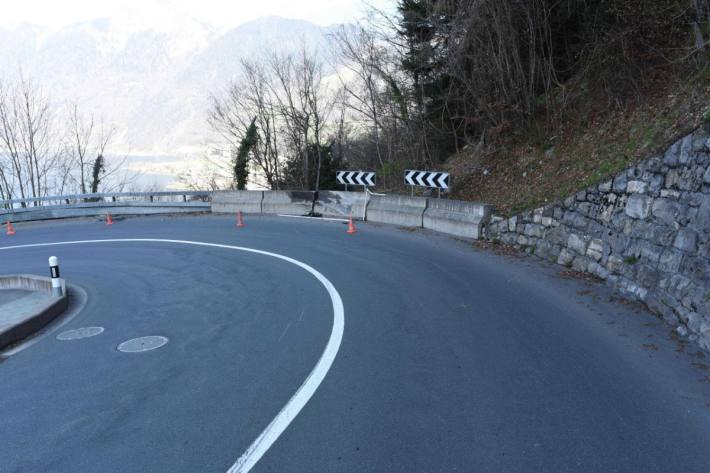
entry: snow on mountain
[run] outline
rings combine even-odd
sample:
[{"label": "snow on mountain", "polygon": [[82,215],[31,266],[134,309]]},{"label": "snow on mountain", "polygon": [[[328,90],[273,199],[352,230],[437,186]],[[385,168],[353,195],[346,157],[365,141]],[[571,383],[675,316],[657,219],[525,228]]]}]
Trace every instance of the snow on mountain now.
[{"label": "snow on mountain", "polygon": [[201,156],[210,133],[206,123],[209,96],[223,89],[238,74],[240,58],[296,50],[303,44],[327,53],[327,36],[334,27],[321,27],[307,21],[268,17],[246,23],[230,29],[219,29],[177,13],[161,17],[159,24],[129,13],[124,17],[98,19],[80,23],[54,31],[24,23],[0,29],[0,79],[13,79],[19,70],[42,85],[57,108],[71,102],[78,102],[82,110],[115,125],[118,131],[114,151],[120,154],[173,156],[180,158]]}]

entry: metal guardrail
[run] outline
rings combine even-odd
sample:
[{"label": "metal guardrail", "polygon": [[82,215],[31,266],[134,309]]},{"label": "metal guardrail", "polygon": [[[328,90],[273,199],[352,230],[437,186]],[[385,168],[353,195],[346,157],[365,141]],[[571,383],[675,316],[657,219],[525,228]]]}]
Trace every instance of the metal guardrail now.
[{"label": "metal guardrail", "polygon": [[[62,202],[58,205],[71,205],[72,203],[87,202],[110,202],[117,202],[117,199],[122,199],[138,200],[134,198],[147,197],[149,202],[154,202],[156,197],[182,197],[182,202],[187,202],[187,197],[196,197],[201,198],[207,201],[211,198],[212,191],[157,191],[155,192],[138,192],[104,193],[74,194],[55,196],[34,197],[6,200],[0,200],[0,206],[8,210],[19,208],[23,208],[48,207],[42,204],[48,202]],[[16,207],[19,203],[20,207]]]},{"label": "metal guardrail", "polygon": [[79,194],[25,198],[0,201],[0,219],[5,220],[20,221],[41,220],[58,218],[96,216],[108,212],[124,215],[131,215],[190,212],[210,210],[212,191],[157,191],[155,192],[135,192]]}]

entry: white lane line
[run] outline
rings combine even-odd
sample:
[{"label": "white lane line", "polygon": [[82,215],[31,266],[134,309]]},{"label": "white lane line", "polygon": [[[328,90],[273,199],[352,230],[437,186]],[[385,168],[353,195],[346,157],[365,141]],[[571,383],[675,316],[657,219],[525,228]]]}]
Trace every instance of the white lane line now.
[{"label": "white lane line", "polygon": [[344,309],[341,297],[332,283],[318,271],[305,263],[286,256],[257,249],[221,244],[181,240],[140,238],[142,239],[118,239],[86,240],[42,243],[0,247],[0,251],[13,249],[98,243],[147,242],[170,243],[230,249],[269,256],[291,263],[305,270],[315,277],[325,288],[331,298],[333,309],[333,327],[327,344],[317,363],[306,379],[277,415],[257,438],[227,471],[227,473],[246,473],[258,462],[303,408],[313,395],[327,374],[335,359],[342,341],[344,326]]},{"label": "white lane line", "polygon": [[282,342],[281,341],[287,332],[293,322],[289,321],[286,326],[279,338],[278,337],[278,342]]}]

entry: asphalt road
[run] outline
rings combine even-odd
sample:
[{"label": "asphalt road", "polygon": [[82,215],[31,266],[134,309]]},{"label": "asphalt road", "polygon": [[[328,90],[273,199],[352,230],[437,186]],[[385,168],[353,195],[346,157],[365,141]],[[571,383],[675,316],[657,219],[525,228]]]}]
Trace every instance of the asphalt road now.
[{"label": "asphalt road", "polygon": [[[133,238],[177,239],[240,246],[281,254],[312,266],[334,284],[344,303],[344,334],[335,361],[315,394],[251,471],[256,472],[645,472],[710,472],[710,355],[671,336],[668,327],[639,307],[614,301],[606,287],[560,274],[560,267],[541,264],[537,259],[502,256],[443,236],[360,223],[357,235],[347,235],[343,223],[271,217],[247,217],[245,228],[237,230],[231,217],[131,218],[109,227],[93,221],[65,221],[19,225],[15,237],[0,236],[0,246],[79,240]],[[62,276],[87,291],[87,305],[71,321],[0,363],[0,472],[226,472],[264,430],[312,372],[330,338],[334,319],[332,300],[322,284],[304,269],[277,258],[242,251],[164,242],[116,242],[0,250],[0,273],[47,273],[47,256],[60,257]],[[128,339],[152,335],[170,339],[162,348],[140,353],[122,353],[116,347]],[[82,327],[103,327],[100,335],[76,340],[57,340],[58,333]]]}]

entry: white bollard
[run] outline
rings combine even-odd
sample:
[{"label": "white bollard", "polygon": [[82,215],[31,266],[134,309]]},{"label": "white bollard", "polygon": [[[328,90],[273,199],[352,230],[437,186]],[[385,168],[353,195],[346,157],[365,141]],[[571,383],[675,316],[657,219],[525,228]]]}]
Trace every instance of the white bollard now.
[{"label": "white bollard", "polygon": [[55,297],[62,297],[63,295],[62,281],[60,277],[58,258],[56,256],[52,256],[49,258],[49,262],[51,277],[52,295]]}]

